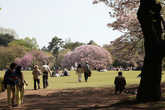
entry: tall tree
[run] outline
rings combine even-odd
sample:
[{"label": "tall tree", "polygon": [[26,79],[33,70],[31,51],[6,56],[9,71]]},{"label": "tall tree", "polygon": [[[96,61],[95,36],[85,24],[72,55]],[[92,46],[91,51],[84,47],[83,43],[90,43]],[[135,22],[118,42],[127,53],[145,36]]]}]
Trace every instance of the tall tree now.
[{"label": "tall tree", "polygon": [[52,38],[51,42],[49,42],[48,49],[51,53],[52,52],[56,59],[56,61],[59,53],[59,51],[63,46],[64,41],[60,38],[59,38],[56,36]]},{"label": "tall tree", "polygon": [[139,22],[140,22],[144,37],[145,55],[143,68],[142,72],[143,72],[140,83],[137,96],[137,99],[141,101],[156,100],[160,100],[161,96],[161,89],[160,85],[161,81],[162,64],[162,60],[165,54],[163,49],[165,48],[165,43],[164,39],[163,41],[161,36],[162,32],[162,28],[161,26],[162,18],[160,12],[161,11],[161,7],[160,2],[157,1],[159,0],[151,0],[149,1],[143,0],[140,1],[140,6],[138,12],[138,18]]},{"label": "tall tree", "polygon": [[[109,25],[114,27],[117,29],[125,28],[127,33],[128,31],[132,38],[133,37],[139,36],[144,38],[144,47],[145,53],[144,62],[143,66],[141,79],[140,84],[138,89],[137,98],[138,101],[151,101],[160,100],[161,96],[161,89],[160,85],[161,81],[161,75],[162,69],[161,64],[162,66],[162,60],[165,55],[165,53],[163,49],[165,48],[165,42],[162,38],[161,33],[162,35],[162,31],[161,22],[163,21],[160,13],[161,9],[160,0],[140,0],[140,6],[139,7],[137,17],[138,15],[138,20],[140,23],[140,25],[138,24],[135,14],[139,1],[139,0],[109,0],[98,0],[93,3],[97,3],[98,1],[102,1],[109,6],[113,8],[118,21]],[[140,36],[142,35],[140,31],[139,30],[139,26],[141,26],[142,31],[144,36]],[[119,22],[123,25],[118,24]],[[135,35],[137,36],[132,36]]]}]

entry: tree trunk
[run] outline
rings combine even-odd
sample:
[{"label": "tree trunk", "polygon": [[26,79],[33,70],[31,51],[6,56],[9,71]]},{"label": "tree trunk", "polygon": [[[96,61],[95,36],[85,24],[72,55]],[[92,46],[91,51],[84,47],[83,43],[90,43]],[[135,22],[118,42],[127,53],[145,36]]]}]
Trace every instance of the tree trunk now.
[{"label": "tree trunk", "polygon": [[155,0],[141,0],[140,2],[140,6],[137,14],[139,22],[140,22],[144,37],[145,56],[144,61],[142,72],[142,74],[140,84],[138,90],[137,97],[136,97],[138,101],[155,101],[160,100],[161,96],[161,89],[160,85],[161,81],[161,73],[162,69],[161,68],[163,55],[161,55],[161,48],[163,48],[164,47],[160,47],[161,38],[162,30],[161,25],[161,21],[160,12],[161,8],[160,4],[156,4]]}]

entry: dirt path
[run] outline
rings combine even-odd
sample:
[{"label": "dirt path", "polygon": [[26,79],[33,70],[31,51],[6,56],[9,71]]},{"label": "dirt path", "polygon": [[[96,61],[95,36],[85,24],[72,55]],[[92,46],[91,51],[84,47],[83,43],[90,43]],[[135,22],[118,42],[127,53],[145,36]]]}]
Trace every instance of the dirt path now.
[{"label": "dirt path", "polygon": [[[165,110],[164,106],[157,106],[157,108],[156,109],[152,109],[151,107],[152,103],[144,104],[138,104],[133,100],[128,100],[135,97],[135,95],[127,94],[124,93],[118,96],[114,95],[114,91],[113,88],[84,88],[80,89],[52,90],[42,89],[34,91],[35,90],[27,90],[25,91],[24,104],[20,107],[16,107],[12,109],[14,110]],[[0,110],[7,110],[7,106],[6,93],[4,92],[5,93],[0,93]]]}]

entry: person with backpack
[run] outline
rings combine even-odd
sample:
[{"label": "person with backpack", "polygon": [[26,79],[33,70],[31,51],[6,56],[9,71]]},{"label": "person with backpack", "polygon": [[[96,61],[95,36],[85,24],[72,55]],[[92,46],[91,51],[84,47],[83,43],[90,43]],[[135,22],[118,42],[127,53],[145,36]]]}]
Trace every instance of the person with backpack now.
[{"label": "person with backpack", "polygon": [[49,64],[45,64],[42,66],[43,78],[43,88],[47,88],[48,86],[48,73],[49,73],[51,77],[52,73],[48,65]]},{"label": "person with backpack", "polygon": [[15,103],[15,95],[16,85],[17,81],[18,81],[15,73],[15,69],[17,65],[16,63],[11,63],[9,69],[7,69],[7,71],[5,73],[4,78],[4,82],[3,82],[5,86],[6,90],[7,88],[7,93],[8,107],[10,108],[14,106],[16,106]]},{"label": "person with backpack", "polygon": [[115,94],[118,94],[118,91],[120,95],[125,88],[126,84],[126,82],[125,77],[122,76],[122,72],[118,72],[118,76],[115,77],[115,82],[114,80],[115,88]]}]

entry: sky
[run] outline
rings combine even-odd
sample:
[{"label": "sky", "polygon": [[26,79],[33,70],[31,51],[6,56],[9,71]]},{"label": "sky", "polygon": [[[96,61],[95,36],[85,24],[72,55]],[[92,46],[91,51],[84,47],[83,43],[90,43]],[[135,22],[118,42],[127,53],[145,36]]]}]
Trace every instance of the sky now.
[{"label": "sky", "polygon": [[91,0],[0,0],[0,8],[2,8],[2,10],[0,10],[0,27],[14,29],[20,38],[29,37],[35,37],[40,47],[47,46],[48,44],[54,36],[61,38],[65,41],[65,40],[70,39],[75,42],[76,41],[87,43],[91,40],[93,40],[100,45],[106,44],[120,36],[120,33],[111,29],[107,27],[107,23],[111,23],[114,19],[110,18],[109,14],[107,13],[111,10],[102,3],[93,5]]}]

